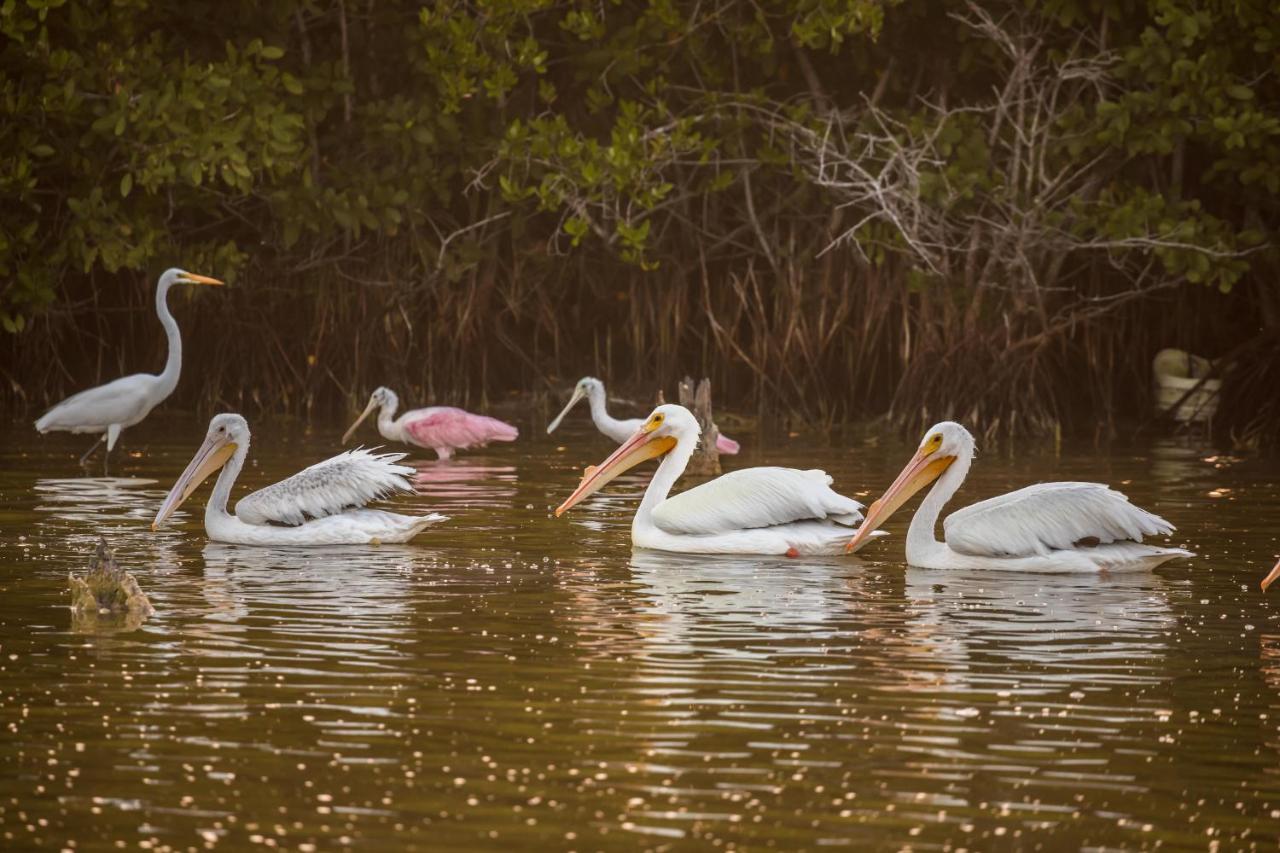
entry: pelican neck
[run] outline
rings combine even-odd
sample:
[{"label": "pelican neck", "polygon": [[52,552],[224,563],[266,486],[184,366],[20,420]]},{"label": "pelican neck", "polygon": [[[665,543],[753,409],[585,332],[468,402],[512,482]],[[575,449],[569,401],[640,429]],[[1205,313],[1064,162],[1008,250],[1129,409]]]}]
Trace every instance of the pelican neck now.
[{"label": "pelican neck", "polygon": [[909,526],[906,543],[906,553],[908,564],[921,565],[927,553],[946,547],[935,535],[936,525],[942,509],[950,500],[962,484],[972,463],[972,451],[957,456],[956,460],[937,480],[918,508]]}]

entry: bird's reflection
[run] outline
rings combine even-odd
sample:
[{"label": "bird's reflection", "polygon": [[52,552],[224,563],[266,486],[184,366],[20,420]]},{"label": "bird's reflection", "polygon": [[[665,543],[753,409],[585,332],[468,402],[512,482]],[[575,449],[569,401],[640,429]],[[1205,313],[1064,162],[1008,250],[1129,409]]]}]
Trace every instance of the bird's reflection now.
[{"label": "bird's reflection", "polygon": [[411,464],[417,470],[413,481],[418,490],[432,501],[432,507],[444,512],[480,506],[505,507],[516,493],[518,477],[516,467],[507,465],[486,465],[469,462],[447,461],[416,461]]}]

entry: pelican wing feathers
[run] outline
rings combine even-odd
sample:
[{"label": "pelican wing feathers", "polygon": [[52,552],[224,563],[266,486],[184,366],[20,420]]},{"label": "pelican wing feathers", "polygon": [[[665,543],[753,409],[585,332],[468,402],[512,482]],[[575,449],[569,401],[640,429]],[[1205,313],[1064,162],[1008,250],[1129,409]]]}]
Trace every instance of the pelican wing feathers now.
[{"label": "pelican wing feathers", "polygon": [[235,513],[240,520],[251,525],[274,523],[297,526],[308,520],[334,515],[353,507],[362,507],[371,502],[398,492],[415,492],[407,477],[415,473],[413,468],[396,463],[406,455],[402,453],[375,453],[359,447],[310,466],[286,479],[245,496],[236,504]]},{"label": "pelican wing feathers", "polygon": [[823,471],[773,467],[755,467],[731,472],[667,499],[654,509],[652,516],[655,526],[670,534],[708,534],[778,526],[799,521],[829,519],[845,525],[853,525],[862,519],[862,504],[831,490],[832,478]]},{"label": "pelican wing feathers", "polygon": [[1127,497],[1103,484],[1079,482],[1057,482],[1037,484],[980,502],[952,513],[944,521],[945,540],[949,547],[960,553],[976,556],[1009,557],[1043,555],[1055,550],[1071,549],[1080,543],[1105,544],[1128,541],[1141,542],[1144,536],[1167,535],[1175,528],[1162,518],[1130,503]]}]

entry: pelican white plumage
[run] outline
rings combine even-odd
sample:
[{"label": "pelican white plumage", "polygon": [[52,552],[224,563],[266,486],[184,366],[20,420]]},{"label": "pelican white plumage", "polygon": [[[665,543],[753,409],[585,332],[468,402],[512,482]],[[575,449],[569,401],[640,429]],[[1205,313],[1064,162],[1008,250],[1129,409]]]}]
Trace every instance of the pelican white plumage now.
[{"label": "pelican white plumage", "polygon": [[519,433],[516,427],[495,418],[471,413],[456,407],[434,406],[410,410],[395,418],[399,402],[397,394],[386,386],[376,388],[362,413],[342,437],[342,444],[346,443],[369,414],[378,407],[377,426],[380,434],[386,439],[435,450],[438,459],[447,460],[451,458],[455,450],[483,446],[493,441],[515,441]]},{"label": "pelican white plumage", "polygon": [[1143,536],[1168,535],[1175,528],[1162,518],[1131,504],[1126,496],[1102,484],[1078,482],[1041,483],[986,500],[954,512],[944,520],[945,542],[936,541],[934,531],[940,511],[963,483],[976,450],[973,436],[960,424],[945,421],[929,429],[916,453],[884,495],[869,508],[866,521],[848,545],[851,550],[862,546],[873,527],[886,521],[904,502],[930,482],[937,481],[913,517],[906,540],[906,560],[912,566],[936,569],[993,569],[1048,572],[1085,572],[1150,569],[1176,557],[1195,556],[1185,549],[1142,544]]},{"label": "pelican white plumage", "polygon": [[247,495],[236,504],[234,516],[226,511],[230,492],[247,456],[251,436],[247,422],[239,414],[220,414],[211,419],[205,441],[169,493],[152,524],[153,531],[169,517],[209,475],[222,468],[208,502],[205,515],[206,533],[211,540],[246,545],[344,545],[406,542],[431,525],[447,519],[436,513],[412,516],[365,508],[367,503],[398,492],[414,492],[407,477],[416,473],[412,467],[396,464],[405,454],[377,454],[361,449],[345,452],[309,467],[287,479]]},{"label": "pelican white plumage", "polygon": [[602,465],[588,468],[579,486],[555,512],[558,517],[625,471],[646,460],[665,455],[639,506],[632,524],[632,543],[638,547],[681,553],[781,555],[841,554],[852,526],[862,518],[861,504],[830,489],[832,479],[824,471],[771,467],[739,469],[669,498],[670,490],[681,475],[698,443],[700,429],[696,418],[682,405],[659,405]]},{"label": "pelican white plumage", "polygon": [[108,459],[122,430],[143,420],[155,406],[168,397],[176,387],[181,372],[182,352],[181,338],[177,322],[167,307],[167,294],[174,284],[222,285],[220,280],[190,273],[178,268],[171,268],[162,274],[158,281],[155,296],[155,310],[167,336],[168,354],[164,370],[158,375],[141,373],[132,375],[77,393],[56,405],[34,423],[41,435],[53,431],[99,434],[99,438],[80,460],[82,465],[102,441],[106,439]]},{"label": "pelican white plumage", "polygon": [[[630,438],[645,421],[641,418],[619,420],[612,417],[607,410],[605,388],[601,380],[593,377],[583,377],[575,386],[569,401],[547,428],[547,433],[551,434],[560,424],[569,411],[582,399],[587,399],[592,420],[599,432],[620,444]],[[737,454],[740,449],[739,443],[722,434],[717,438],[716,449],[720,454],[731,455]]]}]

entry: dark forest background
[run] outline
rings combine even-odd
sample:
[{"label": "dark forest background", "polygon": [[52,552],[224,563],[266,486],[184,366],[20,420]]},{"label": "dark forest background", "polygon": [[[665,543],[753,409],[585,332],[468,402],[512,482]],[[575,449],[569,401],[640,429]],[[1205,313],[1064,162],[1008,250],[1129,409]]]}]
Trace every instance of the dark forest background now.
[{"label": "dark forest background", "polygon": [[151,308],[155,276],[173,264],[234,284],[170,296],[187,344],[183,379],[171,406],[336,415],[385,382],[409,401],[482,405],[513,390],[549,391],[589,373],[646,393],[686,372],[711,376],[720,406],[829,421],[887,415],[906,425],[953,416],[989,433],[1104,432],[1148,412],[1151,356],[1170,345],[1219,359],[1226,390],[1218,427],[1244,444],[1280,444],[1280,21],[1268,0],[961,2],[957,0],[704,0],[409,2],[402,0],[14,0],[0,5],[0,400],[29,412],[89,384],[162,365],[164,340]]}]

